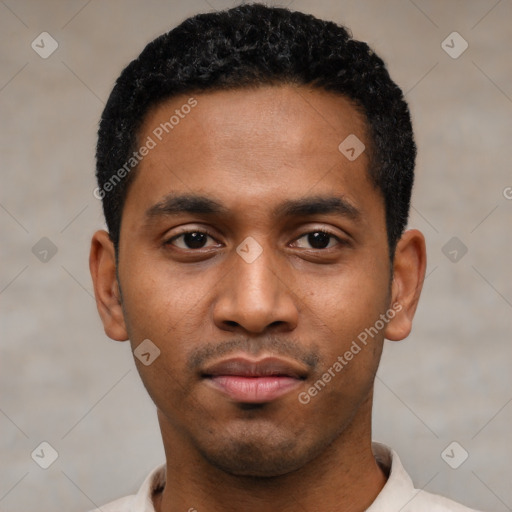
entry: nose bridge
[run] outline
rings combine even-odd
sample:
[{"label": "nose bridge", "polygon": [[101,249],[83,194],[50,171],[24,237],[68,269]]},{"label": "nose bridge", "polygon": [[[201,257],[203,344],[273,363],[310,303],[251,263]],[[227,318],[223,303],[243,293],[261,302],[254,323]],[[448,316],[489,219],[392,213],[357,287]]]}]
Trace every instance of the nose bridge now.
[{"label": "nose bridge", "polygon": [[249,239],[241,244],[237,249],[237,256],[234,263],[236,267],[235,272],[237,276],[236,281],[240,283],[237,286],[237,293],[243,292],[246,297],[251,296],[253,300],[260,299],[265,302],[275,299],[277,283],[275,264],[275,259],[271,253],[271,249],[265,246],[265,248],[253,239]]},{"label": "nose bridge", "polygon": [[219,292],[215,313],[215,321],[224,325],[236,323],[248,330],[260,332],[271,324],[284,323],[294,326],[297,320],[297,311],[291,294],[285,284],[286,278],[277,258],[268,244],[257,242],[253,237],[247,237],[236,249],[230,257],[230,270],[224,285]]}]

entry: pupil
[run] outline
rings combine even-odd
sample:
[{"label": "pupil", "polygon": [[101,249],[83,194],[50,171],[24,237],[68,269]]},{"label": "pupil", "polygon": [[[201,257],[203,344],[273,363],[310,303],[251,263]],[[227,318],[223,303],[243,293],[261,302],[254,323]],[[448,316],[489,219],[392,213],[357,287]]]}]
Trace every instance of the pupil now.
[{"label": "pupil", "polygon": [[327,247],[329,243],[331,235],[323,232],[315,232],[308,235],[308,241],[313,248],[317,249],[321,249]]},{"label": "pupil", "polygon": [[184,240],[187,246],[191,248],[202,248],[203,245],[206,240],[206,235],[203,233],[192,232],[194,233],[185,233],[184,236]]}]

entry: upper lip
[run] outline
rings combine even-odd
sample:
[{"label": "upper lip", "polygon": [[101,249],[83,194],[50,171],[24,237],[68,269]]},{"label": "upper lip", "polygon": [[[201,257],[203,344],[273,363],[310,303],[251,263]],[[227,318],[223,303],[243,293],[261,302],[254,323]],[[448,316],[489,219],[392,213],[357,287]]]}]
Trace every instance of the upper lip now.
[{"label": "upper lip", "polygon": [[258,377],[271,376],[283,376],[301,379],[305,379],[307,375],[307,369],[302,365],[296,361],[274,357],[265,357],[257,360],[244,357],[232,357],[212,364],[204,368],[202,372],[202,377],[227,376]]}]

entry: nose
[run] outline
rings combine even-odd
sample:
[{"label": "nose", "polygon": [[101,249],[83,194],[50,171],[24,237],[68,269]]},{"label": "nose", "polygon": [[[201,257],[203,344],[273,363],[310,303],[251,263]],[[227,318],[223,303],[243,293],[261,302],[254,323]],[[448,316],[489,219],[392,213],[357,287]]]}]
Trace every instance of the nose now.
[{"label": "nose", "polygon": [[274,332],[284,332],[293,330],[297,326],[298,320],[297,296],[292,289],[289,274],[282,264],[277,265],[277,258],[272,257],[270,248],[266,247],[254,261],[245,260],[235,250],[227,263],[230,270],[224,279],[219,282],[219,288],[213,312],[214,322],[218,328],[231,331],[242,330],[253,333],[261,333],[268,329]]}]

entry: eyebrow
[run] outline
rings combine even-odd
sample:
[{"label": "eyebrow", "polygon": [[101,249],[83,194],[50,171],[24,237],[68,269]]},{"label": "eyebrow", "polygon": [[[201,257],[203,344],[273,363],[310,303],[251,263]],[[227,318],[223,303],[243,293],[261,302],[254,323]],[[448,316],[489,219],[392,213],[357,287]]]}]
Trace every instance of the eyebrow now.
[{"label": "eyebrow", "polygon": [[[336,214],[356,221],[360,219],[362,213],[343,196],[321,195],[303,197],[299,199],[289,199],[276,206],[272,211],[273,217],[303,217],[321,214]],[[209,216],[228,216],[230,211],[226,206],[206,196],[191,194],[184,194],[180,195],[170,194],[147,210],[145,216],[149,223],[155,218],[163,216],[170,216],[184,214],[197,214]]]},{"label": "eyebrow", "polygon": [[273,211],[274,216],[279,217],[308,216],[322,214],[337,214],[348,218],[355,221],[359,220],[361,216],[361,212],[343,196],[310,196],[298,199],[288,200],[277,206]]}]

